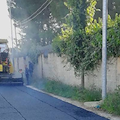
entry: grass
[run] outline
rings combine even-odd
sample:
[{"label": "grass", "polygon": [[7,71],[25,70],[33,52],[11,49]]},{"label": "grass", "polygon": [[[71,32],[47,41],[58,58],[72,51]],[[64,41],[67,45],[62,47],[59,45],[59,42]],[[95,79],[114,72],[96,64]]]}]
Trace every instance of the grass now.
[{"label": "grass", "polygon": [[41,90],[45,88],[44,87],[47,81],[46,79],[42,79],[41,77],[41,79],[35,76],[33,76],[30,80],[30,85],[36,88]]},{"label": "grass", "polygon": [[91,86],[91,89],[82,89],[78,87],[75,87],[63,84],[63,83],[56,81],[47,81],[45,84],[45,85],[43,90],[47,92],[52,93],[56,95],[58,95],[64,97],[70,98],[74,100],[81,101],[85,101],[83,102],[88,101],[97,101],[101,100],[101,90],[97,89],[96,88],[95,86]]},{"label": "grass", "polygon": [[115,115],[120,115],[120,87],[119,87],[114,91],[116,92],[110,93],[108,94],[106,99],[105,99],[103,104],[101,106],[102,109],[110,113],[117,114]]}]

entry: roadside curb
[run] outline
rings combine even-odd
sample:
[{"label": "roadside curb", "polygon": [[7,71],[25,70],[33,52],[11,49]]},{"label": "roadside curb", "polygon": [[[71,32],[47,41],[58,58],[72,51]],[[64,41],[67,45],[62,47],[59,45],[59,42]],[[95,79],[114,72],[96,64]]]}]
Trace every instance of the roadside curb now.
[{"label": "roadside curb", "polygon": [[32,86],[25,86],[32,89],[46,94],[59,99],[65,102],[69,103],[78,107],[80,107],[84,109],[94,113],[101,116],[109,119],[110,120],[120,120],[120,116],[116,116],[103,111],[97,109],[92,107],[89,107],[85,106],[83,102],[79,102],[74,100],[72,100],[68,98],[61,97],[47,92],[40,90]]}]

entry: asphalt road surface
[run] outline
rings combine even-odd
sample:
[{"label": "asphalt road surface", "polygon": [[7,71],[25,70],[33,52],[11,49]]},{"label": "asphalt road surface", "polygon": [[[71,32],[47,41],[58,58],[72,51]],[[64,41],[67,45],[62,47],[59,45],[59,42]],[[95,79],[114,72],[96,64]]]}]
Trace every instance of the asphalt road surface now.
[{"label": "asphalt road surface", "polygon": [[70,104],[62,101],[58,99],[52,97],[48,95],[31,89],[23,86],[0,86],[0,120],[108,120],[108,119],[101,117],[91,112],[87,111],[83,109]]}]

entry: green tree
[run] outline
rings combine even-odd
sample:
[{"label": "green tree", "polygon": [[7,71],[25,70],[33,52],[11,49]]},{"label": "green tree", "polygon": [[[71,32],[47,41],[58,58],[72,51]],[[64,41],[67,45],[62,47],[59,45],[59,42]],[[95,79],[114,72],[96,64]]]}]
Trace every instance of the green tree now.
[{"label": "green tree", "polygon": [[[77,6],[82,6],[82,0],[79,0],[79,2],[74,0],[75,1],[69,1],[65,4],[68,6],[70,13],[67,19],[67,23],[63,25],[63,27],[61,31],[61,34],[57,37],[54,40],[53,46],[55,50],[56,51],[60,54],[58,55],[65,54],[67,57],[67,59],[73,66],[75,70],[75,74],[76,73],[79,75],[81,72],[82,80],[83,86],[84,84],[84,74],[87,74],[88,72],[93,70],[100,65],[100,62],[102,58],[102,20],[99,16],[96,20],[95,18],[96,12],[97,11],[96,7],[97,1],[95,0],[89,0],[89,1],[85,3],[87,7],[84,8],[83,7],[79,7]],[[120,56],[120,35],[119,33],[120,25],[119,19],[120,21],[120,17],[117,13],[115,16],[115,18],[111,18],[110,14],[108,17],[108,25],[107,32],[108,30],[107,42],[108,40],[107,46],[108,54],[108,58],[112,57],[116,57]],[[83,11],[82,14],[80,8],[83,8],[84,11],[85,11],[83,15]],[[82,20],[83,21],[80,20],[84,18],[84,21]],[[80,4],[77,3],[81,2],[80,3]]]},{"label": "green tree", "polygon": [[[120,14],[120,0],[108,0],[108,13],[111,17],[113,20],[115,17],[116,12],[117,13]],[[96,10],[97,8],[97,10],[95,14],[95,19],[99,18],[98,17],[102,18],[102,0],[97,0]]]},{"label": "green tree", "polygon": [[[60,54],[65,54],[67,57],[68,62],[70,62],[73,66],[75,70],[76,75],[79,75],[81,72],[82,79],[81,77],[82,83],[82,85],[80,86],[84,87],[84,73],[85,65],[84,67],[83,62],[85,55],[84,49],[85,45],[85,42],[87,38],[86,37],[85,29],[86,23],[86,12],[87,4],[88,4],[86,0],[70,0],[72,1],[67,0],[68,1],[64,4],[68,7],[69,10],[69,13],[66,18],[66,24],[64,24],[62,29],[61,31],[61,35],[55,38],[53,45],[53,47],[57,50],[55,51],[60,51]],[[58,44],[57,42],[58,40]]]}]

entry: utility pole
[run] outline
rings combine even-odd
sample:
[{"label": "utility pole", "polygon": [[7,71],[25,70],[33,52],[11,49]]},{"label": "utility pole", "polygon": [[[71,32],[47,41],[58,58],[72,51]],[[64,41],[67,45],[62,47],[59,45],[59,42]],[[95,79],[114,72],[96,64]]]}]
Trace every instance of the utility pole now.
[{"label": "utility pole", "polygon": [[13,30],[12,21],[11,8],[11,0],[9,0],[9,5],[10,9],[9,7],[10,13],[10,21],[11,33],[11,41],[12,43],[11,54],[13,66],[14,66],[13,53]]},{"label": "utility pole", "polygon": [[16,28],[17,26],[15,22],[14,24],[15,36],[16,47],[18,47],[17,44],[18,46],[17,39],[17,35]]},{"label": "utility pole", "polygon": [[103,25],[102,40],[102,99],[104,100],[106,98],[107,92],[107,24],[108,10],[108,0],[103,0]]},{"label": "utility pole", "polygon": [[[16,28],[17,26],[15,21],[14,25],[15,37],[16,49],[17,53],[18,51],[18,45],[17,36],[17,32]],[[19,71],[19,57],[17,57],[17,68]]]}]

